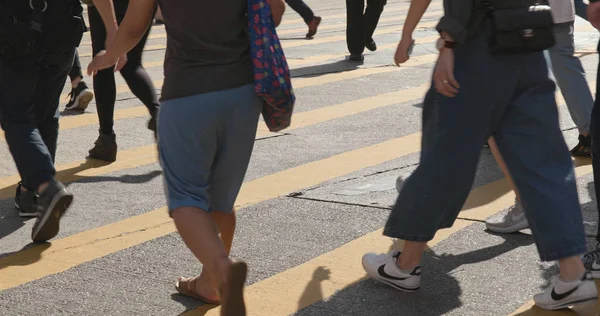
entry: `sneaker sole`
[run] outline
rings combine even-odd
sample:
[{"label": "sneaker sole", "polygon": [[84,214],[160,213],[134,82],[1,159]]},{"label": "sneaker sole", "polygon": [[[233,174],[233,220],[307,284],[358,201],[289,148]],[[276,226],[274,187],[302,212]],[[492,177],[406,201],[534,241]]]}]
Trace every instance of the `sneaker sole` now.
[{"label": "sneaker sole", "polygon": [[559,310],[564,309],[576,304],[579,304],[595,300],[599,299],[598,298],[597,294],[596,296],[584,299],[568,302],[561,303],[560,305],[544,306],[536,303],[535,305],[539,307],[540,308],[547,310]]},{"label": "sneaker sole", "polygon": [[405,292],[415,292],[419,290],[421,286],[419,286],[415,288],[410,288],[399,285],[387,280],[387,279],[380,277],[379,274],[371,272],[365,265],[366,264],[362,263],[363,268],[372,279],[378,282],[392,287],[398,290]]},{"label": "sneaker sole", "polygon": [[45,212],[43,216],[39,220],[34,227],[32,233],[32,240],[35,242],[43,242],[51,239],[59,233],[60,220],[71,204],[73,200],[73,196],[64,189],[56,193],[49,207],[49,211]]},{"label": "sneaker sole", "polygon": [[592,276],[593,279],[600,279],[600,270],[595,270],[597,271],[589,271]]},{"label": "sneaker sole", "polygon": [[246,311],[243,294],[243,290],[247,275],[247,265],[243,262],[234,262],[231,266],[229,272],[229,278],[227,282],[227,292],[223,298],[227,298],[221,302],[222,306],[221,312],[221,316],[246,316]]},{"label": "sneaker sole", "polygon": [[529,228],[529,226],[528,222],[524,222],[507,228],[498,227],[490,226],[486,223],[486,228],[490,231],[496,233],[505,234],[509,234],[518,232],[521,230]]},{"label": "sneaker sole", "polygon": [[80,110],[82,111],[86,109],[92,100],[94,96],[92,92],[88,90],[85,90],[81,92],[81,93],[75,100],[74,104],[70,107],[66,107],[66,110]]}]

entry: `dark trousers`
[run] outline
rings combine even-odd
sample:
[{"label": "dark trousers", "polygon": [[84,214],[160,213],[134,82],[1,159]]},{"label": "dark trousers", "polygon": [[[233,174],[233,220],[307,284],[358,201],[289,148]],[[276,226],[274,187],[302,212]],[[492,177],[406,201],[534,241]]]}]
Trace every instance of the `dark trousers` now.
[{"label": "dark trousers", "polygon": [[51,64],[44,65],[31,61],[0,60],[0,124],[5,132],[5,137],[12,155],[14,159],[24,186],[29,189],[35,189],[43,183],[52,179],[55,173],[54,162],[56,151],[59,126],[59,113],[58,109],[61,93],[72,66],[75,48],[72,52],[65,53]]},{"label": "dark trousers", "polygon": [[77,50],[76,49],[74,58],[73,65],[69,74],[70,80],[72,81],[78,78],[83,78],[83,76],[82,69]]},{"label": "dark trousers", "polygon": [[353,55],[360,55],[364,52],[365,46],[365,41],[371,40],[387,1],[385,0],[367,0],[367,6],[365,11],[365,0],[346,0],[347,18],[347,26],[346,33],[348,50]]},{"label": "dark trousers", "polygon": [[285,2],[304,19],[305,23],[310,23],[314,18],[314,14],[313,12],[304,1],[300,0],[286,0]]},{"label": "dark trousers", "polygon": [[[158,99],[155,88],[150,77],[142,65],[142,54],[150,31],[149,27],[143,37],[133,49],[127,53],[128,62],[120,72],[134,95],[141,100],[148,109],[152,117],[156,117],[159,105]],[[105,69],[97,73],[93,82],[96,104],[100,125],[100,131],[105,134],[112,134],[114,122],[114,111],[116,99],[116,86],[114,73],[112,69]],[[106,31],[102,20],[98,12],[94,7],[89,7],[89,20],[93,51],[94,56],[99,52],[105,48]],[[127,10],[129,0],[114,0],[114,7],[118,23],[121,23]]]}]

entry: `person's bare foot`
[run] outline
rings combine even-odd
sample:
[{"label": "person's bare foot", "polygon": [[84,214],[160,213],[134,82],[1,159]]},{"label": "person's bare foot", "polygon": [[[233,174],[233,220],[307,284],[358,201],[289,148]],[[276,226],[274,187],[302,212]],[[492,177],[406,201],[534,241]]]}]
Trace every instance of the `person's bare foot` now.
[{"label": "person's bare foot", "polygon": [[221,301],[221,296],[218,287],[219,287],[218,283],[213,280],[209,277],[207,273],[202,272],[197,281],[194,285],[195,285],[194,291],[200,295],[208,300],[217,301]]}]

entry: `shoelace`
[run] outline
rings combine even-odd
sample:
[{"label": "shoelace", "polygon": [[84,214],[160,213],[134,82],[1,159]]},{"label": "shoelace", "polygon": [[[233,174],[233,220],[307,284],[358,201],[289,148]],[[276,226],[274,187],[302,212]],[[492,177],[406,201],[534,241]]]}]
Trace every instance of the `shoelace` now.
[{"label": "shoelace", "polygon": [[587,266],[591,265],[595,262],[599,260],[600,260],[600,243],[598,243],[596,248],[597,249],[590,252],[589,252],[582,257],[582,260],[585,266]]}]

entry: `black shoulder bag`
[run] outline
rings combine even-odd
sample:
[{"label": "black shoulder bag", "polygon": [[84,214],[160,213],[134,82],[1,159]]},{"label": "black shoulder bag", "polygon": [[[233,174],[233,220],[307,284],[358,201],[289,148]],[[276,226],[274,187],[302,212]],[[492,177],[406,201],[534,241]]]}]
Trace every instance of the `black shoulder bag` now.
[{"label": "black shoulder bag", "polygon": [[487,7],[489,15],[492,20],[492,32],[490,40],[490,49],[493,54],[514,54],[534,52],[539,52],[548,49],[555,45],[555,39],[553,31],[554,22],[552,16],[550,8],[545,1],[535,0],[483,0],[482,3]]}]

